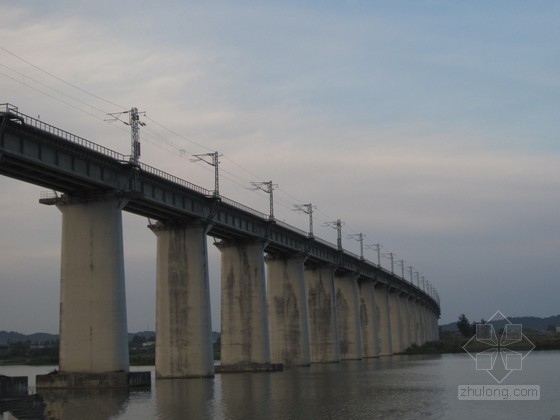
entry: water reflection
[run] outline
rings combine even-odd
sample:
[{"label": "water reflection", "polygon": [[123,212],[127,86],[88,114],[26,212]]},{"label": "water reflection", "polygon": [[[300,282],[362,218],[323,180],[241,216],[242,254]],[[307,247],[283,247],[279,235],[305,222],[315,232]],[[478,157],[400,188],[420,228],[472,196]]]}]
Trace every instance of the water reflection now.
[{"label": "water reflection", "polygon": [[217,375],[214,379],[158,380],[156,386],[157,419],[187,418],[191,419],[301,418],[339,419],[344,418],[439,418],[442,414],[442,381],[438,360],[432,356],[428,358],[418,357],[405,360],[393,357],[329,364],[315,364],[310,367],[291,368],[279,373],[245,373]]},{"label": "water reflection", "polygon": [[212,418],[212,402],[214,399],[214,380],[206,378],[198,379],[157,379],[155,388],[157,415],[157,419],[199,419]]},{"label": "water reflection", "polygon": [[45,415],[46,419],[67,420],[73,419],[94,420],[107,419],[123,412],[131,394],[128,389],[115,388],[113,389],[88,389],[50,390],[40,391],[39,394],[43,399],[45,404]]},{"label": "water reflection", "polygon": [[265,418],[266,414],[270,412],[270,403],[272,398],[271,383],[274,374],[268,373],[242,373],[240,374],[223,374],[219,376],[217,382],[220,387],[221,395],[221,399],[220,404],[216,406],[216,413],[217,418],[231,419],[246,418]]},{"label": "water reflection", "polygon": [[[343,418],[376,419],[467,419],[476,418],[509,419],[540,418],[547,419],[560,414],[560,392],[558,386],[560,352],[537,352],[524,362],[523,370],[512,373],[510,384],[538,384],[541,388],[541,401],[458,401],[457,391],[459,384],[475,384],[492,385],[497,382],[485,372],[477,371],[473,360],[466,354],[435,356],[397,356],[329,364],[314,364],[310,367],[291,368],[278,373],[220,374],[213,379],[153,380],[151,391],[103,390],[85,390],[40,392],[47,402],[47,418],[64,419],[104,419],[108,418],[125,420],[180,419],[244,419],[255,418],[278,419],[339,419]],[[27,372],[28,367],[20,367],[8,372],[16,376]]]}]

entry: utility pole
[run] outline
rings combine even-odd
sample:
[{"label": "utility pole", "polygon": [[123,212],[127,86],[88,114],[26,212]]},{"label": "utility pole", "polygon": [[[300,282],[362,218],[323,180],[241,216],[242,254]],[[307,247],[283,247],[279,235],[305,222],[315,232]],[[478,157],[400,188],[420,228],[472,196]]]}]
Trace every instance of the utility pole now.
[{"label": "utility pole", "polygon": [[294,204],[294,211],[301,211],[308,215],[309,215],[309,238],[313,238],[314,237],[313,230],[313,210],[317,208],[317,207],[312,205],[312,203],[307,203],[309,204]]},{"label": "utility pole", "polygon": [[394,260],[395,254],[391,252],[388,253],[383,256],[389,257],[391,264],[391,274],[394,274]]},{"label": "utility pole", "polygon": [[381,251],[382,245],[378,243],[373,246],[377,249],[376,250],[377,254],[378,266],[381,267],[381,254],[380,249]]},{"label": "utility pole", "polygon": [[363,248],[364,250],[363,242],[363,238],[366,236],[361,233],[357,234],[349,235],[347,237],[351,239],[355,239],[360,242],[360,258],[363,262],[365,260],[364,255]]},{"label": "utility pole", "polygon": [[405,277],[405,261],[402,259],[398,261],[399,266],[400,264],[401,270],[401,277],[404,281]]},{"label": "utility pole", "polygon": [[342,227],[343,223],[340,218],[335,221],[331,222],[326,222],[325,221],[324,226],[329,226],[335,228],[337,231],[337,247],[339,251],[343,251],[342,244]]},{"label": "utility pole", "polygon": [[[219,195],[219,156],[223,156],[216,151],[216,152],[204,154],[196,154],[192,156],[196,159],[191,159],[192,162],[202,161],[214,167],[215,171],[215,186],[213,196],[217,198]],[[206,160],[209,156],[212,160]]]},{"label": "utility pole", "polygon": [[[140,120],[140,115],[145,116],[145,112],[139,112],[137,107],[132,107],[129,111],[125,111],[117,113],[108,113],[112,118],[105,121],[113,122],[111,121],[118,121],[117,120],[131,127],[131,153],[129,161],[133,166],[137,167],[139,163],[139,158],[141,154],[140,139],[140,126],[145,126],[146,124]],[[128,122],[120,119],[119,116],[124,114],[129,114],[129,118]]]},{"label": "utility pole", "polygon": [[413,277],[413,267],[411,266],[408,267],[410,275],[410,280],[411,284],[415,285],[414,284]]},{"label": "utility pole", "polygon": [[139,158],[141,154],[140,140],[140,136],[139,134],[140,130],[140,126],[144,126],[146,123],[141,122],[139,118],[139,113],[137,108],[133,107],[130,111],[129,116],[129,123],[131,127],[131,162],[134,166],[138,166]]},{"label": "utility pole", "polygon": [[369,249],[373,249],[376,251],[377,255],[377,266],[380,267],[381,267],[381,254],[380,249],[381,251],[382,245],[378,243],[377,244],[371,245],[367,245],[366,248]]},{"label": "utility pole", "polygon": [[272,221],[274,220],[273,201],[273,190],[278,186],[277,184],[273,184],[271,180],[267,182],[251,182],[251,186],[250,189],[253,190],[261,190],[269,194],[270,198],[270,207],[269,220]]}]

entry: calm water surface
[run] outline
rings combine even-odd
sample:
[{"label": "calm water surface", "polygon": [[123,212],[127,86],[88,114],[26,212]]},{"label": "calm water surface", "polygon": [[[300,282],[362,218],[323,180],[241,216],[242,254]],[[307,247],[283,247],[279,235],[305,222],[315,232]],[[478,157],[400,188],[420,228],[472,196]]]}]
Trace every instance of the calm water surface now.
[{"label": "calm water surface", "polygon": [[[59,391],[41,393],[53,418],[70,419],[396,419],[548,419],[560,415],[560,351],[531,353],[523,362],[523,370],[513,372],[503,383],[510,385],[540,385],[541,392],[540,401],[459,401],[457,395],[458,385],[493,385],[497,383],[484,371],[476,371],[474,362],[467,354],[432,356],[400,356],[289,369],[280,373],[234,374],[217,375],[214,379],[166,380],[154,380],[151,391],[95,390]],[[0,375],[30,375],[30,385],[34,386],[34,375],[49,372],[53,367],[0,366]],[[133,370],[154,370],[148,367]]]}]

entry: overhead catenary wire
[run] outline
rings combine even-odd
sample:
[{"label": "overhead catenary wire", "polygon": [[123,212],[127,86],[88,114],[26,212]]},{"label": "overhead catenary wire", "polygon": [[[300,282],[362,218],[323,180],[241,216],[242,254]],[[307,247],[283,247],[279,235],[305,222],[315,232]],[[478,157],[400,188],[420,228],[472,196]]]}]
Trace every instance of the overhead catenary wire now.
[{"label": "overhead catenary wire", "polygon": [[[0,75],[22,85],[75,110],[101,121],[105,119],[107,112],[99,106],[51,85],[5,64],[0,64],[5,69],[14,75],[11,75],[0,71]],[[195,154],[184,144],[179,144],[161,132],[158,128],[181,140],[206,151],[215,151],[202,143],[184,135],[149,117],[145,116],[149,123],[143,130],[142,140],[147,142],[169,153],[177,155],[181,158],[186,159]],[[128,110],[128,108],[100,96],[48,71],[1,46],[0,50],[69,88],[109,105],[113,108]],[[244,176],[237,172],[228,171],[227,168],[220,167],[220,177],[229,182],[245,190],[252,180],[265,178],[244,166],[240,164],[226,154],[222,157],[251,178]],[[274,204],[291,211],[295,203],[309,202],[309,197],[304,200],[300,197],[296,197],[285,189],[277,186],[278,194],[276,195]],[[315,216],[318,222],[323,222],[336,219],[319,205],[316,209]],[[360,235],[359,231],[353,229],[351,225],[346,225],[345,229],[353,235]],[[128,131],[123,126],[112,125],[123,131]],[[205,170],[213,170],[207,166]],[[363,257],[363,249],[360,253]]]},{"label": "overhead catenary wire", "polygon": [[10,51],[4,47],[0,46],[0,49],[10,55],[25,63],[39,71],[79,91],[111,105],[122,109],[126,111],[126,107],[117,104],[111,101],[101,97],[70,82],[62,78],[57,76],[46,70],[36,65],[14,53]]}]

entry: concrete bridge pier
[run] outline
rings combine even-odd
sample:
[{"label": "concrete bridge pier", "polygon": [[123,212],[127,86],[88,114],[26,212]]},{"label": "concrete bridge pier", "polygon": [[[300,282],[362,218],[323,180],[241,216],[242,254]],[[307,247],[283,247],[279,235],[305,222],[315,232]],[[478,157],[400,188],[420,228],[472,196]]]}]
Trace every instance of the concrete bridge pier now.
[{"label": "concrete bridge pier", "polygon": [[265,259],[267,270],[267,283],[269,314],[269,325],[271,361],[282,363],[286,366],[308,366],[311,362],[309,341],[307,292],[304,274],[305,257],[277,257],[269,256]]},{"label": "concrete bridge pier", "polygon": [[433,341],[439,340],[439,334],[438,317],[436,314],[430,311],[431,322],[432,340]]},{"label": "concrete bridge pier", "polygon": [[121,209],[126,205],[124,200],[112,197],[94,200],[60,199],[56,204],[62,215],[61,283],[60,304],[60,341],[59,368],[62,372],[85,373],[101,373],[119,371],[128,372],[129,366],[127,321],[123,250],[122,217]]},{"label": "concrete bridge pier", "polygon": [[358,276],[354,274],[349,275],[335,275],[334,280],[335,290],[336,310],[339,340],[340,360],[359,360],[363,358],[363,350],[361,330],[360,309],[360,302],[358,286]]},{"label": "concrete bridge pier", "polygon": [[332,267],[306,267],[304,272],[308,290],[309,329],[311,360],[312,363],[319,363],[340,362],[340,355],[337,320],[336,315],[336,306],[334,292],[334,273]]},{"label": "concrete bridge pier", "polygon": [[360,322],[362,340],[363,358],[379,357],[378,338],[379,328],[377,316],[376,299],[376,292],[374,282],[369,280],[362,280],[358,282],[359,287],[360,307]]},{"label": "concrete bridge pier", "polygon": [[410,317],[408,305],[408,296],[405,292],[400,292],[398,297],[399,301],[399,311],[401,326],[401,351],[403,351],[409,347],[411,343],[410,326]]},{"label": "concrete bridge pier", "polygon": [[213,377],[214,370],[208,268],[207,241],[207,226],[197,222],[184,225],[167,225],[159,223],[149,226],[157,237],[156,309],[156,355],[155,368],[156,378]]},{"label": "concrete bridge pier", "polygon": [[417,315],[417,299],[413,296],[409,296],[409,311],[411,319],[411,323],[412,327],[411,332],[411,336],[412,344],[419,345],[420,340],[419,337],[419,329]]},{"label": "concrete bridge pier", "polygon": [[422,302],[419,305],[419,319],[421,335],[421,343],[423,344],[428,341],[429,341],[427,332],[426,313],[425,306]]},{"label": "concrete bridge pier", "polygon": [[221,370],[244,370],[261,369],[266,365],[270,365],[271,360],[269,342],[268,315],[266,297],[266,284],[264,264],[264,243],[259,239],[234,242],[223,241],[216,244],[221,253]]},{"label": "concrete bridge pier", "polygon": [[129,372],[128,338],[123,249],[122,210],[128,200],[114,194],[108,193],[103,195],[72,197],[66,196],[41,199],[41,204],[56,205],[62,214],[60,305],[60,327],[59,372],[36,376],[36,388],[125,388],[137,386],[150,386],[150,372]]},{"label": "concrete bridge pier", "polygon": [[392,344],[392,350],[393,354],[401,352],[404,349],[403,344],[403,324],[401,311],[400,304],[400,291],[397,289],[389,288],[388,298],[389,302],[390,323]]},{"label": "concrete bridge pier", "polygon": [[375,282],[376,297],[375,301],[376,305],[377,330],[378,332],[377,336],[378,342],[379,356],[385,356],[392,355],[392,335],[390,319],[389,290],[387,286],[379,282]]}]

